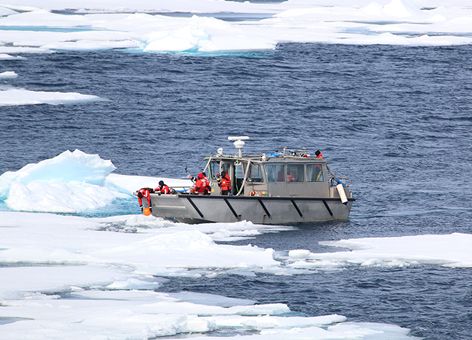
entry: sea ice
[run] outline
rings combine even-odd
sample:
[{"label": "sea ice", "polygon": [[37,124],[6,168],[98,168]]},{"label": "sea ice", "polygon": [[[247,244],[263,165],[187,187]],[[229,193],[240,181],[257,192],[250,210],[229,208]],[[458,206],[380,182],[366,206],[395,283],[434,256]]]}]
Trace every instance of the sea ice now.
[{"label": "sea ice", "polygon": [[336,241],[324,241],[319,243],[328,246],[347,248],[352,250],[327,253],[314,253],[304,250],[294,250],[289,252],[289,266],[301,269],[310,269],[326,267],[336,267],[356,264],[366,266],[406,266],[414,264],[433,264],[451,267],[472,267],[472,234],[453,233],[444,235],[424,235],[393,237],[352,239]]},{"label": "sea ice", "polygon": [[[0,274],[7,279],[0,280],[0,319],[7,320],[0,328],[0,338],[5,339],[77,339],[95,337],[120,339],[140,337],[168,336],[191,333],[225,332],[232,339],[240,338],[236,335],[248,331],[256,333],[248,337],[255,339],[310,339],[314,337],[322,339],[410,339],[407,329],[391,325],[346,322],[346,318],[339,315],[312,317],[295,316],[285,304],[258,305],[253,301],[186,292],[170,294],[154,292],[162,281],[154,275],[167,277],[229,272],[235,269],[248,272],[275,272],[291,260],[276,260],[273,250],[249,246],[217,244],[213,238],[220,229],[243,230],[249,228],[265,232],[264,227],[245,222],[230,224],[186,225],[143,216],[116,216],[104,218],[91,218],[35,213],[0,212]],[[113,168],[110,162],[78,152],[77,157],[86,157],[86,162],[97,168],[94,177],[87,172],[76,174],[93,182],[100,182],[101,177]],[[50,166],[42,164],[31,166],[16,176],[33,179]],[[134,233],[112,232],[103,227],[111,224],[134,226],[140,229]],[[294,251],[290,254],[299,260],[313,255],[306,251]],[[444,234],[442,243],[448,243],[448,237]],[[71,156],[66,153],[57,163]]]},{"label": "sea ice", "polygon": [[18,75],[13,71],[6,71],[1,73],[0,74],[0,79],[12,79],[17,78]]},{"label": "sea ice", "polygon": [[13,56],[8,54],[0,53],[0,60],[23,60],[26,58],[19,56]]},{"label": "sea ice", "polygon": [[[375,2],[365,0],[351,1],[320,1],[292,0],[279,3],[258,3],[223,1],[116,1],[61,2],[56,1],[9,0],[12,9],[22,7],[21,11],[8,14],[0,18],[0,28],[5,45],[0,47],[0,53],[43,52],[55,50],[108,49],[117,48],[139,50],[146,52],[205,52],[273,49],[280,42],[299,42],[355,44],[440,45],[472,44],[470,20],[472,9],[466,1],[453,1],[446,4],[433,1],[380,0]],[[232,13],[243,18],[239,21],[226,21],[213,17],[219,13]],[[263,13],[265,18],[245,21],[244,15]],[[82,15],[51,13],[50,9],[76,11]],[[197,14],[189,17],[175,16],[175,11]]]},{"label": "sea ice", "polygon": [[[135,278],[129,280],[129,273],[110,266],[80,265],[33,265],[27,266],[24,262],[18,267],[13,266],[3,267],[0,266],[0,275],[1,279],[0,288],[0,301],[3,299],[21,299],[38,293],[36,292],[49,293],[66,292],[73,291],[77,287],[102,286],[110,284],[107,288],[112,289],[121,282],[126,279],[129,283],[133,282],[136,287],[143,287],[143,282]],[[129,284],[123,288],[134,288]],[[151,289],[158,286],[154,284]]]},{"label": "sea ice", "polygon": [[78,150],[74,151],[66,151],[55,157],[35,164],[29,164],[17,171],[8,171],[0,176],[0,200],[4,200],[8,208],[13,210],[32,211],[78,213],[95,211],[108,206],[117,199],[124,199],[131,202],[133,193],[140,188],[145,187],[156,188],[160,180],[178,191],[185,192],[194,184],[188,179],[177,179],[160,177],[137,176],[110,174],[115,168],[111,161],[102,159],[97,155],[90,155]]},{"label": "sea ice", "polygon": [[[244,270],[250,272],[271,270],[280,266],[280,262],[274,259],[273,249],[263,249],[252,246],[239,246],[216,244],[211,237],[211,231],[208,235],[196,228],[189,225],[175,224],[151,217],[147,219],[161,221],[161,226],[151,224],[148,228],[135,233],[108,232],[104,226],[112,220],[117,223],[117,217],[100,219],[42,214],[7,212],[0,212],[0,262],[42,264],[46,263],[55,264],[90,264],[111,265],[118,263],[134,269],[131,271],[137,275],[151,275],[176,276],[200,275],[208,271],[208,268],[214,268],[216,272],[232,269]],[[213,224],[213,231],[223,228],[225,224]],[[239,229],[245,229],[244,224],[240,224]]]},{"label": "sea ice", "polygon": [[313,335],[318,339],[372,339],[371,335],[376,335],[380,338],[412,339],[406,336],[408,330],[392,325],[357,323],[345,323],[346,318],[339,315],[329,315],[317,317],[304,317],[290,316],[290,311],[286,305],[279,304],[265,305],[232,305],[228,307],[194,303],[191,293],[184,297],[177,298],[173,295],[149,291],[106,291],[91,290],[71,293],[68,297],[59,299],[40,295],[24,300],[6,300],[4,308],[0,309],[0,317],[18,320],[0,326],[1,339],[60,339],[65,337],[69,339],[98,338],[117,339],[144,338],[224,331],[227,335],[234,334],[226,339],[240,339],[238,332],[250,331],[257,334],[247,337],[253,339],[313,339]]},{"label": "sea ice", "polygon": [[128,197],[104,186],[105,177],[115,169],[111,161],[103,160],[97,155],[86,154],[79,150],[71,151],[66,151],[55,157],[35,164],[29,164],[15,172],[6,172],[0,176],[0,198],[4,198],[8,207],[14,210],[64,212],[74,212],[95,210],[111,203],[114,199]]},{"label": "sea ice", "polygon": [[96,101],[100,100],[99,97],[92,95],[87,95],[71,92],[66,93],[62,92],[29,91],[31,90],[16,88],[11,88],[7,89],[0,89],[0,106],[10,106],[25,105],[46,104],[56,105],[65,104],[71,104]]}]

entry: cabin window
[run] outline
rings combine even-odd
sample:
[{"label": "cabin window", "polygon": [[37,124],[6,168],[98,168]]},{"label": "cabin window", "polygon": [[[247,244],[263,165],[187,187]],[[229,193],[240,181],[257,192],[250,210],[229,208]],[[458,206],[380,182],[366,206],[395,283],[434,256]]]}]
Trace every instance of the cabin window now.
[{"label": "cabin window", "polygon": [[288,164],[287,167],[286,181],[289,182],[304,182],[304,165],[302,164]]},{"label": "cabin window", "polygon": [[306,165],[307,175],[307,180],[310,182],[323,182],[324,178],[321,164],[308,164]]},{"label": "cabin window", "polygon": [[219,175],[219,171],[220,165],[219,167],[219,162],[211,162],[210,165],[210,173],[211,179],[216,180],[217,176],[218,173]]},{"label": "cabin window", "polygon": [[235,175],[236,179],[243,179],[244,177],[245,168],[242,163],[235,163]]},{"label": "cabin window", "polygon": [[251,163],[249,171],[248,179],[250,182],[254,182],[258,183],[263,182],[263,177],[262,173],[261,166],[258,164]]},{"label": "cabin window", "polygon": [[267,164],[266,167],[268,182],[285,182],[285,174],[284,165],[282,164]]},{"label": "cabin window", "polygon": [[246,163],[236,162],[234,164],[235,177],[234,186],[235,193],[239,192],[242,187],[242,185],[244,177],[246,167]]}]

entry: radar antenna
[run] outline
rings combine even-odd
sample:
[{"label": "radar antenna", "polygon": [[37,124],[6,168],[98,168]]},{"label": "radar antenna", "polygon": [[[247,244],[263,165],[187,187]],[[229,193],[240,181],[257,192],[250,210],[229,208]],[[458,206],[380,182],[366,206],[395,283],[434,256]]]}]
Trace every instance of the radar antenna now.
[{"label": "radar antenna", "polygon": [[230,141],[234,141],[234,143],[233,143],[235,147],[238,151],[238,155],[241,159],[242,155],[242,150],[245,144],[244,140],[249,140],[249,137],[247,136],[229,136],[228,139]]}]

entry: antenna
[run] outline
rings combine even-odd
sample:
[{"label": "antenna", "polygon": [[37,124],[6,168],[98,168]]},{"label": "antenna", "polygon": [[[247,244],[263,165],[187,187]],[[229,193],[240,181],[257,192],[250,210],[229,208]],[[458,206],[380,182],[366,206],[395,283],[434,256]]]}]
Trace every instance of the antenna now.
[{"label": "antenna", "polygon": [[242,157],[242,150],[245,144],[244,140],[249,140],[249,137],[247,136],[229,136],[228,139],[230,141],[234,141],[234,143],[233,143],[235,147],[238,151],[238,156],[241,157]]}]

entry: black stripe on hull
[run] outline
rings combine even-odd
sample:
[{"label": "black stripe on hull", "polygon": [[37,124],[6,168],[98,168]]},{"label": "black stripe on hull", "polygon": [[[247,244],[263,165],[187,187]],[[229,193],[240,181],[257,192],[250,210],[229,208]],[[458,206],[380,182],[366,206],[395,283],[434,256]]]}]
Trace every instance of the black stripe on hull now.
[{"label": "black stripe on hull", "polygon": [[204,216],[197,206],[196,205],[191,198],[192,197],[186,196],[187,199],[192,206],[202,219],[204,218]]},{"label": "black stripe on hull", "polygon": [[303,215],[301,211],[298,206],[294,200],[291,200],[291,201],[293,205],[297,211],[300,217],[303,218]]},{"label": "black stripe on hull", "polygon": [[330,215],[331,216],[333,216],[333,214],[329,206],[328,205],[325,200],[322,200],[324,204]]},{"label": "black stripe on hull", "polygon": [[227,198],[224,198],[224,200],[227,205],[233,214],[236,219],[239,220],[240,220],[240,217],[236,212],[232,206],[229,202]]},{"label": "black stripe on hull", "polygon": [[258,200],[263,209],[268,217],[271,218],[271,215],[267,208],[262,201],[262,199],[258,198]]}]

